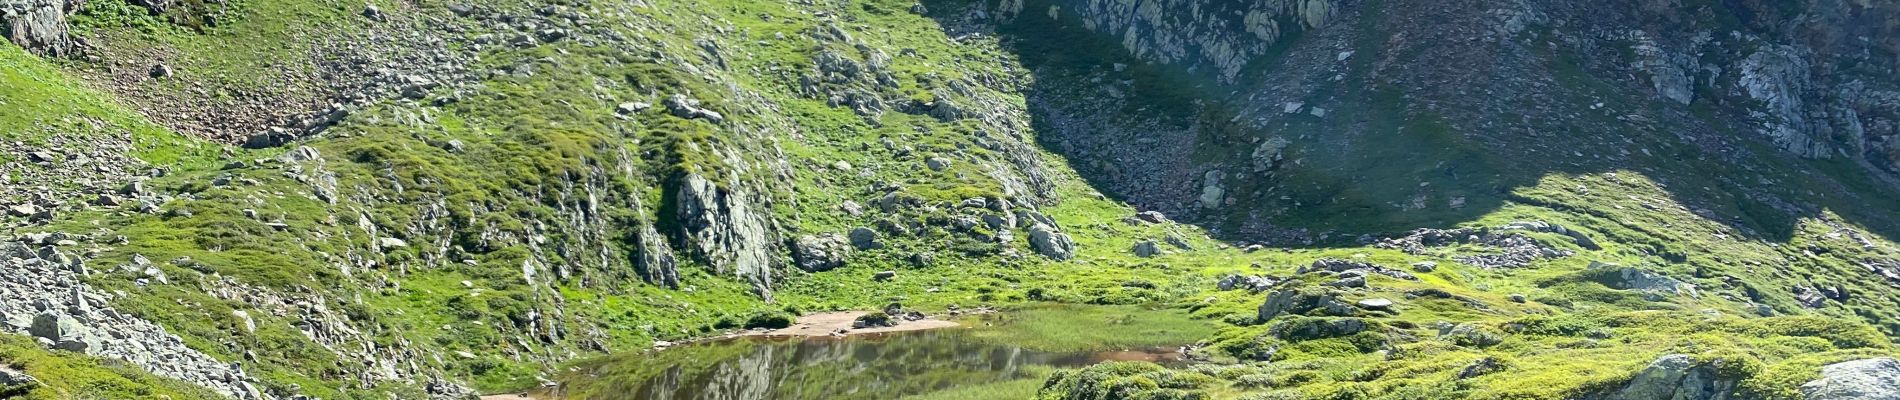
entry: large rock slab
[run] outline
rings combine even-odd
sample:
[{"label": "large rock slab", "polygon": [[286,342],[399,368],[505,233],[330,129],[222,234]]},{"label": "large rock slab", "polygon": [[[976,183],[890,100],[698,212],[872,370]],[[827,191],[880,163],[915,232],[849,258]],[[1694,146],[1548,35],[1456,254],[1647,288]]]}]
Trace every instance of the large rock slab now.
[{"label": "large rock slab", "polygon": [[71,54],[76,48],[68,33],[67,15],[69,2],[62,0],[0,0],[0,32],[10,41],[33,53],[45,56],[61,56]]},{"label": "large rock slab", "polygon": [[678,205],[676,218],[694,254],[722,273],[730,274],[750,281],[759,294],[769,299],[772,285],[773,232],[763,210],[754,205],[756,200],[746,192],[738,190],[736,185],[722,186],[698,174],[690,174],[680,179],[676,200]]},{"label": "large rock slab", "polygon": [[1722,378],[1714,366],[1700,362],[1688,355],[1673,354],[1660,357],[1642,370],[1621,387],[1599,395],[1585,398],[1593,400],[1716,400],[1733,398],[1737,384],[1736,380]]},{"label": "large rock slab", "polygon": [[1802,385],[1800,389],[1805,399],[1814,400],[1900,400],[1900,362],[1892,358],[1876,358],[1843,362],[1825,366],[1822,370],[1822,377]]}]

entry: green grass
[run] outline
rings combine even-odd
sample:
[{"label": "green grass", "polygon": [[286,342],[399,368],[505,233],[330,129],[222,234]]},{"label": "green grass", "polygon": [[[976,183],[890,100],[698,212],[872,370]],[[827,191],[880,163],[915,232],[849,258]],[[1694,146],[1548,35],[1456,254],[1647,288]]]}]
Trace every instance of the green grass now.
[{"label": "green grass", "polygon": [[6,334],[0,336],[0,365],[35,376],[42,384],[24,392],[0,392],[0,397],[30,400],[50,399],[105,399],[168,398],[177,400],[196,399],[217,399],[223,397],[204,388],[179,381],[161,378],[123,361],[41,348],[30,336]]},{"label": "green grass", "polygon": [[1017,345],[1032,349],[1054,352],[1077,352],[1153,348],[1188,345],[1213,333],[1213,325],[1206,321],[1196,320],[1181,312],[1169,309],[1154,310],[1141,306],[1078,306],[1052,304],[1029,306],[997,314],[984,315],[966,320],[966,324],[986,327],[972,331],[971,336],[987,341]]}]

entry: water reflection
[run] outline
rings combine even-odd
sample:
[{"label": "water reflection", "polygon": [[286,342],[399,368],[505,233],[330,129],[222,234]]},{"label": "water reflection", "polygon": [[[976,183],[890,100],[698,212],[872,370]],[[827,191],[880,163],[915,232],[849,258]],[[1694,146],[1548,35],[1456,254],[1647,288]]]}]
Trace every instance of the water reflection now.
[{"label": "water reflection", "polygon": [[746,338],[684,346],[664,351],[610,357],[583,364],[561,380],[564,397],[575,399],[733,400],[770,399],[887,399],[969,385],[1038,377],[1037,366],[1072,367],[1113,359],[1167,360],[1171,353],[1164,351],[1063,354],[1032,351],[1020,347],[977,340],[961,329],[895,333],[871,337],[835,338]]}]

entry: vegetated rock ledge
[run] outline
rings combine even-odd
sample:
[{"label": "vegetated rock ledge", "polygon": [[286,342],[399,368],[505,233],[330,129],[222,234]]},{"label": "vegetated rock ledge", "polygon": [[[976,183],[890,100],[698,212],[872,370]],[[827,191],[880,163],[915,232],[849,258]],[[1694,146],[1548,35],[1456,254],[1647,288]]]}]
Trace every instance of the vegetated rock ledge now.
[{"label": "vegetated rock ledge", "polygon": [[[52,348],[124,360],[156,374],[209,388],[221,394],[241,399],[274,399],[259,389],[257,379],[246,374],[239,363],[226,363],[186,346],[182,339],[154,323],[116,310],[107,305],[107,300],[116,296],[93,288],[80,280],[89,270],[82,260],[67,254],[59,244],[72,242],[64,235],[45,235],[35,243],[0,242],[0,267],[7,273],[0,273],[0,332],[32,335],[43,345]],[[124,270],[151,275],[158,270],[146,265],[119,266]],[[164,279],[161,272],[151,279]]]}]

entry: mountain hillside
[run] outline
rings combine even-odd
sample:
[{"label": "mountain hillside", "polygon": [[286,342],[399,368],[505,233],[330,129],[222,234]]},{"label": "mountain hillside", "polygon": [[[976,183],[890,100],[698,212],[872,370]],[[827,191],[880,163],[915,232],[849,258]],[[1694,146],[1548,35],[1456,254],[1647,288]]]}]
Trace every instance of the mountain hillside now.
[{"label": "mountain hillside", "polygon": [[497,0],[0,0],[0,171],[7,179],[0,195],[0,398],[462,398],[560,387],[584,359],[784,323],[800,313],[909,307],[938,315],[1057,302],[1173,308],[1219,326],[1178,365],[1111,363],[1055,373],[1030,396],[1049,399],[1222,398],[1850,399],[1900,395],[1874,382],[1900,380],[1900,249],[1891,238],[1900,230],[1900,6],[1876,1],[1800,1],[962,0]]}]

